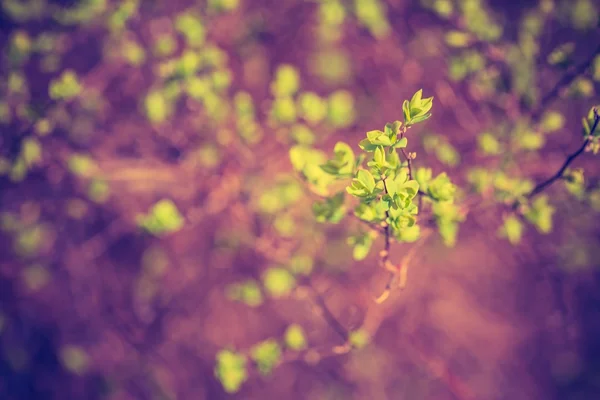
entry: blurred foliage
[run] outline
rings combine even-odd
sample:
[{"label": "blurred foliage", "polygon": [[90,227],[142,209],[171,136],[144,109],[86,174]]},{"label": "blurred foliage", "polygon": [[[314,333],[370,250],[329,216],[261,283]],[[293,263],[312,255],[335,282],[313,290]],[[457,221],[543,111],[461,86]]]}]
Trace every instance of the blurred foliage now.
[{"label": "blurred foliage", "polygon": [[[546,101],[554,83],[578,68],[580,60],[593,51],[590,39],[599,25],[600,6],[591,0],[541,0],[519,10],[517,19],[485,0],[425,0],[410,5],[406,24],[398,19],[407,3],[381,0],[317,0],[308,6],[298,1],[264,4],[241,0],[210,0],[203,2],[1,0],[4,33],[0,89],[0,130],[1,233],[7,244],[1,278],[18,279],[27,296],[45,296],[54,291],[75,293],[70,279],[83,279],[84,273],[66,268],[73,258],[89,272],[106,260],[122,226],[142,231],[123,252],[134,252],[138,269],[123,298],[134,298],[136,319],[147,321],[174,298],[184,284],[217,284],[216,290],[198,289],[215,295],[218,314],[246,306],[261,313],[276,302],[284,304],[305,298],[310,279],[354,274],[352,260],[372,265],[377,252],[381,265],[394,276],[390,287],[407,278],[404,261],[388,259],[388,242],[416,249],[434,229],[444,246],[457,246],[473,195],[500,213],[488,228],[513,245],[522,244],[531,225],[538,233],[558,236],[568,223],[556,219],[575,203],[589,213],[600,212],[600,191],[592,169],[567,164],[550,191],[532,193],[556,168],[545,156],[568,146],[574,113],[583,115],[576,140],[586,154],[600,151],[600,132],[593,106],[600,80],[600,54]],[[207,352],[224,391],[236,394],[255,371],[265,376],[290,359],[319,360],[314,332],[286,311],[279,337],[267,337],[239,350],[235,328],[222,327]],[[62,344],[56,358],[66,371],[82,377],[96,369],[94,354],[83,344]],[[557,241],[557,253],[569,268],[582,268],[595,260],[597,243]],[[194,262],[211,271],[195,282],[200,266],[176,268],[171,257],[187,243],[206,240],[212,246],[205,257],[203,246],[190,245]],[[19,342],[2,353],[10,368],[23,372],[33,365],[31,350]],[[367,349],[373,333],[356,326],[347,332],[347,349]],[[13,320],[0,310],[0,334],[15,328]],[[535,163],[541,165],[543,174],[531,172]],[[115,231],[103,226],[114,217]],[[102,301],[90,288],[92,302]],[[422,24],[423,14],[435,19]],[[145,241],[140,251],[136,240]]]}]

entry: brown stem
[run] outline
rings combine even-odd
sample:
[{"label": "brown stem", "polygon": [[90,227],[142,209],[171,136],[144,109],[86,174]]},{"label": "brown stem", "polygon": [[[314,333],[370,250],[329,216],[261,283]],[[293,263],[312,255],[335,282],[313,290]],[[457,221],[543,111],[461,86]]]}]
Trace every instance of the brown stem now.
[{"label": "brown stem", "polygon": [[[388,220],[390,217],[389,210],[385,212],[386,219],[385,224],[385,244],[384,249],[381,254],[381,263],[384,268],[386,268],[389,261],[389,253],[391,245],[390,230],[390,226]],[[386,181],[386,177],[382,177],[382,180],[384,187],[385,194],[388,194],[388,191]]]},{"label": "brown stem", "polygon": [[405,149],[401,149],[401,151],[403,155],[406,159],[407,160],[408,172],[409,179],[411,180],[413,179],[412,170],[412,160],[406,152]]},{"label": "brown stem", "polygon": [[310,289],[314,296],[314,300],[316,304],[321,312],[323,317],[329,326],[343,339],[344,343],[348,343],[349,334],[345,327],[338,320],[329,309],[321,295],[311,284],[307,284],[307,287]]},{"label": "brown stem", "polygon": [[395,282],[399,279],[398,286],[402,289],[405,287],[407,278],[408,268],[410,263],[415,255],[417,250],[424,245],[427,239],[434,230],[428,230],[423,233],[421,238],[406,254],[402,259],[399,266],[390,271],[389,278],[384,290],[380,296],[374,300],[379,304],[383,303],[389,296],[394,287]]}]

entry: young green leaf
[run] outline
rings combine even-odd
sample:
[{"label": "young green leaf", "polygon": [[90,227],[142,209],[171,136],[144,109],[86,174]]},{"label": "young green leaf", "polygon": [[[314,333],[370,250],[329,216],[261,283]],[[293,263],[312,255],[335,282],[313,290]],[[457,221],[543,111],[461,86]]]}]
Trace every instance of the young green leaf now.
[{"label": "young green leaf", "polygon": [[238,391],[241,386],[247,379],[248,375],[246,367],[247,361],[246,357],[242,354],[229,350],[221,350],[216,357],[217,364],[214,373],[221,383],[225,391],[229,393],[234,393]]},{"label": "young green leaf", "polygon": [[287,269],[275,267],[272,267],[267,270],[263,276],[263,283],[266,290],[271,296],[276,298],[286,296],[292,291],[296,284],[295,278]]},{"label": "young green leaf", "polygon": [[348,244],[353,246],[353,258],[358,261],[365,259],[369,253],[374,239],[374,235],[371,232],[367,233],[361,234],[354,236],[348,237]]},{"label": "young green leaf", "polygon": [[291,324],[286,330],[284,335],[285,341],[287,347],[293,350],[299,351],[304,349],[307,347],[307,343],[304,331],[300,325],[296,324]]},{"label": "young green leaf", "polygon": [[374,154],[374,160],[376,164],[376,166],[380,168],[378,169],[382,169],[385,167],[386,163],[386,159],[385,152],[383,146],[378,146]]},{"label": "young green leaf", "polygon": [[504,219],[504,224],[500,231],[500,235],[508,239],[509,242],[514,245],[518,244],[521,240],[523,232],[523,225],[520,219],[514,215],[510,215]]},{"label": "young green leaf", "polygon": [[256,364],[260,373],[263,375],[269,375],[271,372],[279,362],[281,355],[281,346],[273,339],[268,339],[259,343],[251,349],[251,357]]},{"label": "young green leaf", "polygon": [[403,103],[403,112],[404,122],[406,126],[411,120],[411,117],[410,104],[408,100],[405,100]]},{"label": "young green leaf", "polygon": [[408,144],[408,140],[405,136],[395,143],[394,147],[397,148],[406,148]]},{"label": "young green leaf", "polygon": [[351,147],[347,144],[343,142],[337,142],[334,148],[334,158],[321,166],[322,169],[326,172],[333,175],[339,175],[343,177],[349,176],[353,174],[355,159],[354,153]]}]

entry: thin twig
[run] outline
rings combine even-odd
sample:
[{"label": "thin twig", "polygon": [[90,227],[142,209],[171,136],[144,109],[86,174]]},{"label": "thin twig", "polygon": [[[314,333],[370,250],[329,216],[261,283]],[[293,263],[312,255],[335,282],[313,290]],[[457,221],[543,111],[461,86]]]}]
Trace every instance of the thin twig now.
[{"label": "thin twig", "polygon": [[[569,165],[579,156],[583,153],[591,141],[592,136],[596,129],[600,120],[600,116],[597,109],[594,109],[594,122],[589,135],[580,147],[573,153],[569,155],[557,172],[547,179],[536,185],[524,198],[531,199],[553,184],[553,183],[562,178]],[[513,210],[515,210],[519,207],[519,202],[515,201],[512,206]]]},{"label": "thin twig", "polygon": [[323,317],[329,326],[343,339],[344,343],[348,343],[349,335],[348,331],[342,324],[333,314],[326,305],[324,300],[321,295],[314,287],[310,282],[306,286],[313,294],[315,304],[316,304],[321,312]]},{"label": "thin twig", "polygon": [[407,160],[408,174],[409,179],[411,180],[413,179],[412,170],[412,160],[410,156],[406,153],[405,149],[402,148],[401,151],[404,156],[406,159]]},{"label": "thin twig", "polygon": [[561,90],[570,85],[573,81],[587,70],[591,66],[598,54],[600,54],[600,45],[592,52],[591,56],[575,68],[569,73],[565,74],[556,84],[553,89],[542,98],[535,109],[530,113],[531,119],[535,121],[540,117],[543,112],[556,96],[560,94]]},{"label": "thin twig", "polygon": [[[385,241],[384,250],[380,253],[381,259],[381,264],[385,269],[389,268],[389,253],[391,244],[390,231],[390,227],[388,219],[391,217],[388,209],[385,213],[386,218],[385,225]],[[386,181],[386,177],[383,175],[382,180],[384,187],[385,194],[388,194],[388,191]]]},{"label": "thin twig", "polygon": [[394,287],[397,280],[398,280],[398,287],[402,289],[406,286],[407,274],[409,265],[415,255],[417,250],[425,244],[427,239],[431,234],[434,231],[430,229],[423,233],[421,239],[415,244],[411,248],[402,259],[398,267],[394,267],[394,269],[390,270],[390,275],[388,281],[382,294],[374,300],[378,304],[383,303],[389,296]]}]

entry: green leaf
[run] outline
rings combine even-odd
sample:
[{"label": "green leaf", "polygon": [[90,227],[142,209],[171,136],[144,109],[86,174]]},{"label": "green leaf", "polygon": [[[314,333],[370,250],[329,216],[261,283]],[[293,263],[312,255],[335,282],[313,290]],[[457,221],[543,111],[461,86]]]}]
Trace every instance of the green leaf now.
[{"label": "green leaf", "polygon": [[448,201],[453,199],[456,189],[455,185],[453,185],[445,172],[441,172],[436,178],[429,182],[427,186],[429,195],[434,199],[440,201]]},{"label": "green leaf", "polygon": [[548,203],[548,195],[539,195],[533,202],[524,214],[525,218],[536,227],[536,228],[540,233],[547,234],[551,232],[552,228],[552,218],[555,212],[555,208]]},{"label": "green leaf", "polygon": [[470,44],[471,40],[471,34],[465,32],[453,30],[448,32],[445,36],[445,40],[447,44],[453,47],[466,47]]},{"label": "green leaf", "polygon": [[501,153],[502,149],[501,145],[498,141],[493,134],[486,132],[479,135],[478,139],[478,143],[480,150],[486,154],[491,155],[497,155]]},{"label": "green leaf", "polygon": [[335,180],[335,177],[323,171],[323,169],[319,166],[326,162],[326,155],[321,151],[305,146],[296,145],[291,148],[289,154],[292,165],[296,171],[300,172],[305,179],[314,186],[312,188],[317,194],[326,196],[328,193],[327,187]]},{"label": "green leaf", "polygon": [[423,90],[421,89],[416,92],[415,92],[410,101],[410,108],[412,108],[419,107],[421,103],[422,95]]},{"label": "green leaf", "polygon": [[367,132],[367,138],[371,144],[375,145],[390,146],[392,145],[392,142],[390,138],[386,132],[383,132],[379,130],[374,130]]},{"label": "green leaf", "polygon": [[375,188],[375,182],[374,178],[371,173],[367,170],[362,169],[358,171],[356,180],[357,179],[359,181],[368,192],[369,194],[373,192]]},{"label": "green leaf", "polygon": [[544,132],[552,132],[557,131],[563,128],[565,123],[565,118],[561,113],[554,111],[546,112],[542,118],[541,127]]},{"label": "green leaf", "polygon": [[373,244],[374,236],[371,232],[367,233],[361,234],[354,236],[348,237],[348,244],[353,246],[353,258],[358,261],[365,259],[369,253]]},{"label": "green leaf", "polygon": [[411,119],[410,106],[410,104],[408,100],[405,100],[403,103],[403,113],[404,121],[405,125],[409,123]]},{"label": "green leaf", "polygon": [[176,30],[184,35],[189,46],[194,47],[198,47],[202,45],[205,41],[206,29],[199,18],[195,16],[190,13],[185,13],[178,16],[175,21],[175,26]]},{"label": "green leaf", "polygon": [[417,241],[420,237],[421,230],[419,225],[414,225],[411,227],[407,227],[398,232],[396,236],[398,241],[408,243],[413,243]]},{"label": "green leaf", "polygon": [[314,266],[314,261],[312,257],[308,255],[295,255],[290,259],[288,268],[296,275],[303,275],[307,276],[311,274]]},{"label": "green leaf", "polygon": [[[420,89],[412,97],[408,107],[409,108],[410,120],[411,124],[421,122],[429,118],[428,113],[432,106],[433,97],[422,99],[422,89]],[[405,119],[406,121],[406,114]]]},{"label": "green leaf", "polygon": [[298,70],[293,66],[289,64],[283,64],[277,68],[274,81],[271,87],[271,91],[275,97],[279,97],[292,96],[297,92],[300,86],[300,76]]},{"label": "green leaf", "polygon": [[359,219],[369,222],[378,222],[382,221],[385,217],[385,213],[389,208],[387,202],[381,201],[375,201],[368,204],[361,203],[355,208],[354,213]]},{"label": "green leaf", "polygon": [[493,182],[493,176],[491,172],[484,168],[477,167],[468,171],[467,178],[470,184],[474,187],[475,191],[481,194],[488,190],[492,186]]},{"label": "green leaf", "polygon": [[328,106],[327,101],[323,99],[313,92],[304,92],[299,95],[299,107],[302,115],[304,119],[308,122],[312,124],[316,124],[322,121],[326,118],[328,110]]},{"label": "green leaf", "polygon": [[562,67],[567,67],[572,62],[571,58],[575,49],[575,43],[569,42],[560,45],[556,48],[548,55],[547,60],[549,64]]},{"label": "green leaf", "polygon": [[334,158],[321,166],[322,169],[329,174],[347,176],[352,175],[354,169],[355,157],[353,150],[349,145],[343,142],[337,142],[334,148]]},{"label": "green leaf", "polygon": [[266,290],[271,296],[276,298],[285,296],[291,293],[297,283],[294,277],[287,269],[276,267],[271,267],[263,274],[263,283]]},{"label": "green leaf", "polygon": [[252,280],[247,280],[247,281],[230,285],[226,289],[226,294],[230,299],[240,301],[244,303],[250,307],[255,307],[260,306],[263,302],[263,296],[260,288],[256,281]]},{"label": "green leaf", "polygon": [[143,228],[155,235],[161,235],[175,232],[181,229],[184,224],[184,219],[175,205],[172,200],[164,199],[157,202],[150,210],[149,214],[140,216],[138,217],[138,221]]},{"label": "green leaf", "polygon": [[415,197],[418,192],[419,188],[419,183],[415,180],[411,180],[403,184],[403,188],[408,194],[410,198],[411,198]]},{"label": "green leaf", "polygon": [[171,107],[165,96],[162,92],[156,90],[152,90],[146,97],[144,101],[147,116],[149,120],[153,123],[160,123],[165,121],[168,117],[171,111]]},{"label": "green leaf", "polygon": [[523,225],[519,218],[513,215],[510,215],[504,219],[503,227],[500,232],[501,236],[507,238],[510,243],[514,245],[518,244],[521,240],[523,232]]},{"label": "green leaf", "polygon": [[532,151],[538,150],[543,147],[545,143],[545,139],[544,135],[538,132],[527,131],[521,134],[518,138],[518,143],[522,149]]},{"label": "green leaf", "polygon": [[448,247],[454,247],[456,243],[456,237],[457,239],[459,225],[455,221],[451,221],[441,220],[441,222],[438,222],[438,230],[443,240],[444,244]]},{"label": "green leaf", "polygon": [[281,357],[281,349],[279,344],[273,339],[268,339],[255,345],[251,350],[251,357],[257,365],[259,372],[263,375],[269,375],[271,372],[279,362]]},{"label": "green leaf", "polygon": [[296,324],[291,324],[286,330],[284,337],[286,345],[289,348],[296,351],[304,350],[307,346],[307,343],[304,331],[300,325]]},{"label": "green leaf", "polygon": [[406,148],[408,143],[408,140],[405,136],[398,141],[396,143],[394,146],[396,148]]},{"label": "green leaf", "polygon": [[430,113],[429,113],[422,115],[413,117],[408,124],[409,125],[413,125],[424,121],[430,118],[432,114]]},{"label": "green leaf", "polygon": [[39,141],[33,138],[28,138],[23,141],[21,151],[21,156],[23,160],[28,167],[32,166],[42,160],[42,149]]},{"label": "green leaf", "polygon": [[384,132],[383,132],[379,130],[371,130],[371,131],[366,132],[367,138],[370,142],[372,142],[378,138],[380,136],[385,135]]},{"label": "green leaf", "polygon": [[386,159],[385,152],[383,146],[378,146],[374,154],[374,160],[377,166],[381,169],[386,165]]},{"label": "green leaf", "polygon": [[328,116],[329,121],[334,128],[342,128],[350,126],[354,121],[356,113],[355,114],[354,98],[351,92],[344,90],[338,90],[330,95],[328,99],[329,103]]},{"label": "green leaf", "polygon": [[359,142],[359,147],[363,150],[367,152],[373,152],[378,146],[371,143],[372,142],[368,139],[364,139]]},{"label": "green leaf", "polygon": [[429,184],[432,179],[432,170],[429,168],[418,167],[414,173],[414,177],[417,181],[419,184],[420,188],[424,191],[428,192],[428,190]]},{"label": "green leaf", "polygon": [[585,184],[584,173],[583,169],[579,168],[574,170],[568,169],[567,170],[564,177],[565,181],[565,186],[568,191],[578,199],[582,199],[585,194]]},{"label": "green leaf", "polygon": [[313,205],[313,212],[318,222],[327,222],[335,224],[339,223],[343,219],[346,214],[346,209],[344,206],[344,192],[340,192],[334,196],[321,202],[315,202]]},{"label": "green leaf", "polygon": [[55,100],[62,100],[60,99],[69,100],[79,95],[83,89],[83,88],[79,81],[77,74],[72,69],[66,69],[61,75],[61,76],[51,81],[49,87],[49,97]]},{"label": "green leaf", "polygon": [[422,100],[421,105],[421,113],[423,114],[427,114],[431,109],[433,105],[433,101],[434,97],[433,96]]},{"label": "green leaf", "polygon": [[296,105],[292,97],[288,96],[280,96],[275,99],[272,105],[272,112],[275,119],[279,122],[285,124],[290,124],[296,122],[297,116]]},{"label": "green leaf", "polygon": [[402,122],[398,120],[397,120],[392,123],[390,123],[386,124],[386,128],[390,130],[391,134],[389,135],[393,142],[395,142],[394,136],[397,136],[402,125]]},{"label": "green leaf", "polygon": [[228,393],[234,393],[238,391],[243,383],[247,380],[248,376],[246,365],[247,363],[246,355],[229,350],[221,350],[216,356],[216,360],[217,364],[214,373],[221,383],[224,389]]}]

